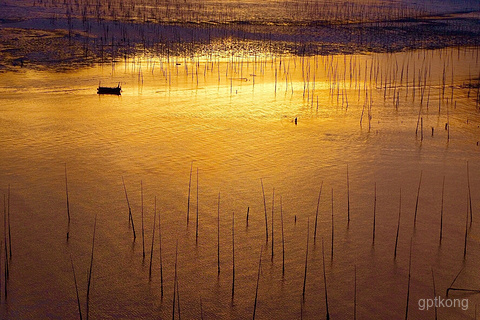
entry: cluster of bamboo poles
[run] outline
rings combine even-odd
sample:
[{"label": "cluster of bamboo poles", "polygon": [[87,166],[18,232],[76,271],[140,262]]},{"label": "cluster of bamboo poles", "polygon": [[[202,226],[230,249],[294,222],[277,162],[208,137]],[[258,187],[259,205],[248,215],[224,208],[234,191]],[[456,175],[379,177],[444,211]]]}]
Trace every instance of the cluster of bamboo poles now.
[{"label": "cluster of bamboo poles", "polygon": [[[191,22],[200,23],[208,21],[218,23],[241,21],[245,18],[242,6],[235,6],[230,3],[220,6],[200,0],[109,0],[105,2],[85,0],[65,0],[61,1],[53,0],[35,0],[34,5],[58,8],[63,8],[67,15],[78,17],[84,21],[88,19],[122,21],[127,22],[136,21],[145,23],[179,22]],[[415,18],[429,13],[421,6],[416,7],[401,5],[373,5],[369,3],[363,3],[351,2],[339,4],[328,1],[306,1],[285,0],[267,4],[268,5],[257,3],[250,4],[252,10],[268,10],[273,22],[280,21],[294,23],[290,17],[294,16],[300,21],[321,21],[325,24],[333,25],[346,21],[360,23],[377,21],[377,23],[409,18]]]},{"label": "cluster of bamboo poles", "polygon": [[[217,77],[218,85],[229,86],[231,96],[236,91],[233,84],[239,81],[241,87],[246,80],[255,90],[256,77],[260,76],[275,80],[271,86],[276,97],[282,90],[291,97],[301,92],[304,103],[317,115],[327,96],[329,104],[340,107],[347,112],[352,104],[360,106],[359,122],[362,128],[365,117],[368,122],[368,132],[372,129],[374,114],[381,112],[381,108],[393,107],[398,112],[401,107],[418,110],[414,135],[424,141],[426,127],[434,137],[435,127],[441,124],[445,129],[447,141],[451,140],[452,116],[457,113],[457,97],[475,100],[475,110],[479,110],[480,86],[472,84],[473,78],[469,78],[470,84],[463,83],[464,79],[459,79],[456,71],[461,61],[471,54],[470,59],[478,59],[478,50],[446,48],[435,52],[425,51],[402,53],[392,53],[367,57],[355,55],[344,55],[340,57],[331,55],[321,56],[282,56],[274,53],[248,56],[231,53],[226,57],[193,55],[189,57],[164,57],[146,58],[147,70],[158,70],[169,88],[175,85],[171,79],[178,79],[182,70],[185,78],[191,78],[192,84],[198,87],[203,75],[203,81]],[[133,73],[137,68],[140,76],[142,63],[139,58],[132,60]],[[435,123],[430,119],[432,114],[436,116]],[[470,94],[473,89],[476,93]],[[434,105],[438,100],[438,106]]]},{"label": "cluster of bamboo poles", "polygon": [[[265,224],[265,245],[261,245],[253,309],[253,320],[257,310],[263,250],[271,246],[271,259],[273,263],[275,236],[274,230],[275,208],[275,188],[272,189],[271,231],[268,230],[269,225],[264,184],[261,178],[260,183],[263,200]],[[90,295],[94,261],[96,223],[97,219],[95,215],[92,241],[91,254],[86,293],[86,312],[82,314],[82,305],[80,301],[78,283],[72,256],[70,257],[80,319],[85,315],[87,320],[89,316]],[[4,239],[2,243],[5,250],[4,264],[5,276],[4,286],[5,298],[7,294],[8,268],[8,261],[11,257],[10,210],[10,186],[8,192],[8,199],[4,194]],[[464,241],[464,259],[466,259],[469,228],[473,222],[473,212],[470,179],[469,164],[467,160],[466,164],[467,186],[467,204]],[[179,289],[178,264],[178,238],[177,240],[174,271],[172,319],[181,318]],[[301,307],[300,312],[302,318],[306,293],[310,231],[310,218],[307,218],[307,233]],[[232,269],[231,298],[233,303],[235,295],[235,213],[232,212],[231,236],[232,240]],[[160,269],[160,288],[162,300],[164,293],[162,250],[162,237],[161,216],[158,212],[158,234]],[[282,196],[278,196],[280,201],[281,243],[282,251],[282,278],[285,277],[285,241]],[[154,200],[153,227],[152,238],[150,250],[149,279],[152,280],[152,265],[156,230],[157,210],[157,199],[155,195]],[[220,275],[220,221],[221,195],[219,191],[217,207],[217,271]],[[327,320],[329,317],[327,274],[325,268],[325,258],[324,241],[322,236],[322,252],[325,306]],[[398,218],[393,256],[396,261],[402,210],[402,191],[400,187],[399,193]],[[333,263],[334,257],[334,229],[334,191],[332,187],[331,192],[331,249],[330,256]],[[413,240],[410,239],[410,249],[405,317],[407,320],[410,292],[411,266]],[[133,241],[136,241],[136,236],[132,212],[124,179],[122,179],[128,211],[128,220],[133,232]],[[145,244],[143,194],[143,181],[140,185],[141,199],[142,244],[142,257],[145,262]],[[317,238],[317,229],[320,203],[322,198],[323,180],[319,189],[316,209],[313,236],[314,244]],[[372,238],[372,244],[375,244],[377,200],[377,188],[375,183],[374,188]],[[190,214],[193,165],[193,160],[190,169],[190,177],[188,187],[186,222],[188,226]],[[347,202],[346,223],[350,223],[350,184],[349,169],[347,164],[346,171]],[[443,219],[445,179],[444,175],[442,185],[439,239],[441,245],[443,233]],[[66,201],[67,215],[67,242],[69,238],[70,226],[70,210],[68,194],[68,185],[66,165],[65,166]],[[197,167],[196,176],[196,242],[198,246],[198,235],[199,218],[198,205],[199,175]],[[421,171],[417,190],[413,225],[416,226],[419,201],[421,191],[423,171]],[[357,303],[356,299],[357,287],[357,273],[355,265],[354,280],[354,314],[356,318]],[[479,290],[462,288],[454,286],[457,276],[447,290],[447,294],[452,290],[479,292]],[[248,228],[249,211],[249,206],[246,215],[246,225]],[[432,268],[432,277],[435,291],[434,273]],[[201,316],[203,319],[203,306],[201,306]]]}]

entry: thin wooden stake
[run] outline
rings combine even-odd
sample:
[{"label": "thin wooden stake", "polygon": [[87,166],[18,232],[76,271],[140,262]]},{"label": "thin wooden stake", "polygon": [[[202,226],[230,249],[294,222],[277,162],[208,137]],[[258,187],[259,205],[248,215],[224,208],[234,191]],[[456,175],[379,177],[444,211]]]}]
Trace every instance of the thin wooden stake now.
[{"label": "thin wooden stake", "polygon": [[9,251],[9,257],[11,260],[12,256],[12,252],[11,237],[10,218],[10,183],[8,186],[8,195],[7,202],[8,200],[7,209],[8,228]]},{"label": "thin wooden stake", "polygon": [[396,238],[395,242],[394,259],[396,259],[397,251],[398,240],[399,232],[400,223],[401,211],[401,187],[400,190],[400,194],[399,207],[399,211],[397,227]]},{"label": "thin wooden stake", "polygon": [[284,277],[285,273],[285,246],[284,235],[283,218],[282,199],[282,195],[280,198],[280,207],[281,223],[282,241],[282,277]]},{"label": "thin wooden stake", "polygon": [[465,268],[465,264],[460,270],[454,279],[451,284],[447,289],[446,292],[446,296],[448,297],[449,292],[452,288],[453,284],[454,284],[458,277],[464,269]]},{"label": "thin wooden stake", "polygon": [[314,236],[314,246],[316,242],[317,228],[317,224],[318,218],[319,206],[321,195],[322,190],[323,186],[323,182],[322,180],[317,203],[316,214],[315,219]]},{"label": "thin wooden stake", "polygon": [[[436,297],[436,289],[434,273],[433,268],[431,268],[432,280],[433,284],[433,288],[434,298]],[[437,320],[437,307],[435,304],[435,320]]]},{"label": "thin wooden stake", "polygon": [[6,233],[7,227],[6,218],[7,214],[6,207],[6,196],[4,193],[4,239],[3,244],[4,242],[5,260],[5,297],[7,294],[7,288],[6,290],[7,284],[7,279],[9,279],[9,270],[7,242],[7,231]]},{"label": "thin wooden stake", "polygon": [[143,256],[143,260],[145,260],[145,248],[144,231],[144,214],[143,197],[143,183],[141,180],[141,212],[142,230],[142,240]]},{"label": "thin wooden stake", "polygon": [[332,226],[331,241],[331,260],[333,260],[334,252],[334,203],[333,199],[334,199],[333,193],[333,189],[332,187],[331,210],[331,221]]},{"label": "thin wooden stake", "polygon": [[232,302],[234,298],[235,280],[235,242],[234,223],[234,212],[232,212]]},{"label": "thin wooden stake", "polygon": [[68,221],[67,228],[67,232],[66,237],[68,242],[70,230],[70,217],[69,202],[68,189],[67,172],[67,167],[65,162],[65,175],[66,193],[66,199],[67,215]]},{"label": "thin wooden stake", "polygon": [[149,280],[151,280],[152,274],[152,265],[153,257],[154,241],[155,235],[156,217],[156,195],[154,198],[154,216],[153,229],[152,238],[151,251],[149,269]]},{"label": "thin wooden stake", "polygon": [[348,163],[347,166],[347,221],[350,222],[350,200],[349,183],[349,178]]},{"label": "thin wooden stake", "polygon": [[417,191],[416,203],[415,207],[414,222],[414,226],[416,226],[417,213],[419,198],[419,194],[421,186],[422,176],[423,171],[421,171],[420,176],[419,183]]},{"label": "thin wooden stake", "polygon": [[322,237],[322,252],[323,268],[324,286],[325,297],[326,309],[326,319],[328,320],[329,318],[328,298],[327,289],[327,283],[325,267],[325,261],[324,246],[324,242]]},{"label": "thin wooden stake", "polygon": [[423,116],[421,119],[421,141],[423,141]]},{"label": "thin wooden stake", "polygon": [[467,247],[467,243],[468,229],[469,211],[468,200],[468,196],[467,199],[467,211],[466,220],[465,229],[464,246],[464,260],[466,259]]},{"label": "thin wooden stake", "polygon": [[439,240],[441,244],[443,233],[443,218],[444,200],[444,193],[445,179],[445,175],[443,176],[442,191],[441,208],[441,212],[440,229],[440,236]]},{"label": "thin wooden stake", "polygon": [[177,272],[178,246],[178,240],[177,238],[176,247],[175,259],[174,272],[174,282],[173,299],[173,303],[172,320],[176,319],[175,318],[175,310],[177,291],[176,293],[177,288],[176,283],[177,285]]},{"label": "thin wooden stake", "polygon": [[134,226],[133,217],[131,211],[131,207],[129,201],[127,192],[123,176],[122,175],[122,180],[124,188],[127,204],[129,212],[129,224],[131,223],[133,231],[133,232],[134,242],[136,238],[135,228]]},{"label": "thin wooden stake", "polygon": [[198,174],[198,166],[197,168],[197,172],[196,189],[196,244],[198,244],[198,237],[199,219],[199,204],[198,197],[199,191]]},{"label": "thin wooden stake", "polygon": [[163,279],[163,270],[162,251],[162,241],[161,222],[161,214],[159,211],[158,217],[159,217],[158,221],[159,239],[159,252],[160,266],[160,270],[161,288],[161,298],[163,299],[164,292]]},{"label": "thin wooden stake", "polygon": [[5,251],[5,265],[4,286],[4,290],[5,302],[7,299],[7,295],[8,279],[9,277],[8,272],[9,274],[8,263],[7,248],[7,244],[5,241],[4,245]]},{"label": "thin wooden stake", "polygon": [[473,219],[472,201],[471,194],[470,182],[469,171],[469,163],[467,159],[467,173],[468,191],[468,197],[470,212],[470,226],[472,225]]},{"label": "thin wooden stake", "polygon": [[256,312],[258,295],[259,282],[261,270],[261,259],[263,250],[263,246],[262,245],[259,260],[259,265],[258,269],[256,287],[254,305],[253,316],[253,320],[255,320],[255,316]]},{"label": "thin wooden stake", "polygon": [[374,202],[373,219],[373,231],[372,240],[373,244],[375,242],[375,238],[376,222],[376,199],[377,201],[376,192],[376,183],[375,181],[374,188]]},{"label": "thin wooden stake", "polygon": [[70,254],[71,265],[73,273],[74,280],[76,293],[78,309],[79,313],[80,320],[82,320],[81,304],[80,301],[79,295],[78,288],[75,271],[72,257]]},{"label": "thin wooden stake", "polygon": [[303,287],[302,300],[304,303],[305,299],[306,280],[307,274],[308,256],[309,239],[309,217],[307,220],[307,237],[306,254],[305,261],[304,276]]},{"label": "thin wooden stake", "polygon": [[177,305],[178,315],[178,319],[181,320],[181,315],[180,302],[179,285],[178,275],[177,278],[175,285],[176,285],[177,299]]},{"label": "thin wooden stake", "polygon": [[[1,299],[1,274],[0,276],[0,301]],[[0,240],[0,251],[1,249],[2,245],[3,247],[3,242],[4,241]],[[1,261],[1,256],[0,258],[0,273],[2,268]],[[5,277],[5,282],[6,284],[7,280]]]},{"label": "thin wooden stake", "polygon": [[219,191],[218,198],[217,219],[217,273],[220,274],[220,193]]},{"label": "thin wooden stake", "polygon": [[268,244],[268,224],[267,217],[266,202],[264,189],[263,185],[263,181],[261,177],[261,182],[263,197],[264,206],[265,218],[265,229],[266,241]]},{"label": "thin wooden stake", "polygon": [[193,161],[192,159],[191,166],[190,174],[189,185],[188,192],[187,209],[187,216],[186,218],[187,222],[187,226],[189,222],[190,200],[191,185],[192,175],[193,165]]},{"label": "thin wooden stake", "polygon": [[92,273],[94,254],[94,247],[95,241],[96,225],[97,215],[95,215],[94,228],[92,240],[92,250],[91,255],[90,266],[89,270],[87,287],[86,302],[86,319],[88,320],[89,316],[89,304],[90,290]]},{"label": "thin wooden stake", "polygon": [[408,318],[409,301],[410,295],[410,290],[411,272],[411,263],[412,257],[411,259],[412,251],[412,239],[411,237],[410,245],[409,264],[408,281],[407,290],[406,307],[405,316],[405,320],[409,319]]},{"label": "thin wooden stake", "polygon": [[275,194],[275,190],[273,187],[272,204],[272,208],[271,225],[271,229],[272,235],[271,240],[271,260],[273,263],[274,253],[274,204]]}]

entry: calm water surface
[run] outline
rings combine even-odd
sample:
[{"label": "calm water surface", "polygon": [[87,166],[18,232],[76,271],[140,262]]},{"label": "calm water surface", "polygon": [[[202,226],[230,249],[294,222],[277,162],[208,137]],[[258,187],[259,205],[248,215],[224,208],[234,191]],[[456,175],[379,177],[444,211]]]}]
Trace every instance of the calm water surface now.
[{"label": "calm water surface", "polygon": [[[190,319],[243,319],[252,317],[260,251],[262,258],[256,315],[258,319],[316,319],[326,317],[321,241],[324,245],[329,309],[332,318],[354,318],[356,267],[356,312],[359,319],[392,319],[404,317],[407,300],[409,253],[412,242],[409,319],[434,318],[434,310],[419,311],[418,299],[433,298],[432,267],[435,277],[437,295],[443,296],[460,269],[465,266],[454,286],[475,289],[480,286],[478,271],[480,232],[476,217],[480,209],[479,117],[474,76],[479,73],[478,50],[465,48],[356,56],[301,57],[281,56],[163,59],[147,57],[65,73],[26,71],[0,74],[0,189],[7,198],[9,185],[12,251],[7,299],[2,293],[1,317],[10,319],[79,317],[70,256],[74,263],[83,315],[86,311],[86,292],[94,223],[97,216],[89,315],[95,319],[169,318],[172,313],[175,254],[178,242],[178,289],[181,317]],[[452,292],[451,297],[469,299],[469,308],[439,308],[440,319],[474,319],[478,295]],[[463,256],[469,182],[474,220],[468,232],[466,260]],[[95,93],[99,82],[103,85],[122,84],[122,96],[100,96]],[[65,163],[67,167],[70,214],[70,239],[66,242],[67,222],[65,183]],[[121,177],[127,188],[137,236],[134,241]],[[161,298],[158,216],[161,220],[162,261],[164,294]],[[217,213],[220,195],[220,275],[217,271]],[[155,206],[157,215],[151,281],[149,268]],[[232,301],[232,225],[234,220],[235,294]],[[282,277],[281,213],[283,217],[285,248],[285,273]],[[443,176],[444,180],[443,241],[439,242]],[[302,304],[307,236],[309,241],[305,300]],[[394,260],[395,241],[400,201],[401,211],[397,256]],[[376,184],[376,239],[372,244],[372,229]],[[416,226],[413,221],[420,175],[421,179]],[[318,195],[321,191],[315,242],[314,232]],[[268,216],[268,243],[265,238],[265,209]],[[145,260],[142,241],[142,187]],[[332,258],[332,196],[333,200],[334,236]],[[187,205],[191,173],[190,210]],[[261,180],[265,191],[266,209],[263,200]],[[195,234],[198,209],[198,242]]]}]

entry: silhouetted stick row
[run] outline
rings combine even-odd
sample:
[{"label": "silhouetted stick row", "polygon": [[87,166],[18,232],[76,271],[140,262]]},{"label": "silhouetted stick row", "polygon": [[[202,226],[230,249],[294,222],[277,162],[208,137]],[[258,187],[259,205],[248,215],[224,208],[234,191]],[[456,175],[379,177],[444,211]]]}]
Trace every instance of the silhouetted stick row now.
[{"label": "silhouetted stick row", "polygon": [[[4,194],[4,228],[5,272],[8,273],[8,259],[7,240],[11,239],[9,213],[6,208],[6,199]],[[464,258],[466,259],[468,230],[468,223],[472,224],[472,218],[470,182],[468,180],[467,211],[465,226]],[[231,296],[233,301],[235,293],[235,215],[232,211],[232,287]],[[173,318],[175,318],[175,308],[178,307],[178,314],[180,318],[180,301],[178,291],[177,258],[178,254],[178,239],[175,261],[174,299],[173,304]],[[90,266],[88,273],[87,300],[86,317],[89,318],[89,302],[92,273],[95,237],[96,222],[95,218]],[[280,211],[282,242],[282,276],[285,276],[285,247],[282,197],[280,195]],[[218,195],[217,218],[217,269],[220,274],[220,191]],[[306,284],[308,263],[309,237],[309,216],[307,222],[307,238],[302,296],[302,301],[305,301]],[[150,254],[149,281],[152,277],[152,266],[155,236],[157,205],[155,196],[152,241]],[[332,261],[334,256],[334,193],[332,187],[331,202],[331,255]],[[394,259],[396,260],[402,207],[402,191],[400,187],[399,198],[399,209],[395,243]],[[410,291],[412,248],[412,238],[410,244],[410,254],[408,278],[407,301],[404,319],[408,319],[408,314]],[[271,256],[272,262],[274,257],[274,220],[275,198],[275,189],[273,189],[272,200],[272,214],[271,220],[272,235]],[[357,269],[355,264],[354,269],[354,318],[356,318],[357,306]],[[161,294],[163,298],[163,280],[160,217],[159,213],[159,234],[160,250]],[[325,297],[327,309],[327,318],[329,318],[324,253],[324,244],[322,238],[322,249],[325,289]],[[316,238],[319,207],[323,185],[322,181],[318,197],[315,222],[314,241]],[[78,288],[73,262],[71,258],[72,270],[74,277],[80,319],[82,316]],[[375,182],[374,191],[373,242],[375,241],[376,217],[376,205],[377,199]],[[143,183],[141,180],[142,222],[143,257],[145,258],[143,207]],[[422,177],[421,171],[416,197],[414,223],[415,225],[416,220]],[[440,241],[442,237],[443,215],[443,204],[445,181],[444,175],[442,187],[441,223],[440,232]],[[480,292],[480,290],[452,287],[458,275],[447,290],[447,295],[450,290],[473,292]],[[254,311],[253,317],[255,318],[255,312],[257,304],[258,288],[261,266],[261,252],[260,257]],[[134,224],[124,180],[122,177],[129,213],[129,222]],[[196,239],[198,243],[198,167],[197,170],[197,204]],[[349,188],[349,174],[347,165],[347,182],[348,208],[350,203]],[[261,180],[265,212],[266,214],[266,204],[262,178]],[[266,236],[268,239],[268,220],[265,214]],[[68,201],[67,173],[65,169],[67,204]],[[435,281],[432,269],[432,278],[435,292]],[[247,227],[248,225],[249,206],[247,212]],[[467,176],[469,175],[467,161]],[[5,296],[7,292],[5,283]],[[8,199],[10,199],[10,187]],[[203,318],[203,308],[201,314]],[[350,219],[348,211],[348,220]],[[10,204],[8,200],[8,208]]]}]

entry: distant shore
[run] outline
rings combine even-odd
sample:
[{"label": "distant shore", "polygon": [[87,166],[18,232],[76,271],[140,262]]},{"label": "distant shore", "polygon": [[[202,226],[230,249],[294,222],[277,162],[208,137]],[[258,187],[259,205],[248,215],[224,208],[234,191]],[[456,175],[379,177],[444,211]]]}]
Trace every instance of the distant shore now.
[{"label": "distant shore", "polygon": [[394,52],[418,49],[435,49],[456,46],[480,46],[480,11],[473,9],[441,14],[407,10],[400,14],[385,14],[383,19],[372,20],[367,16],[351,20],[341,20],[335,16],[319,20],[320,14],[307,19],[302,15],[295,19],[283,20],[273,18],[262,20],[254,15],[251,20],[239,19],[222,20],[217,17],[183,17],[172,15],[168,21],[164,16],[153,19],[151,11],[143,21],[133,17],[129,20],[120,16],[115,19],[107,15],[103,18],[95,17],[94,12],[88,14],[78,6],[57,4],[28,5],[29,0],[18,3],[7,1],[5,8],[0,14],[0,71],[11,71],[23,68],[67,70],[89,65],[123,60],[136,55],[167,56],[243,56],[287,54],[292,55],[320,55],[380,52]]}]

